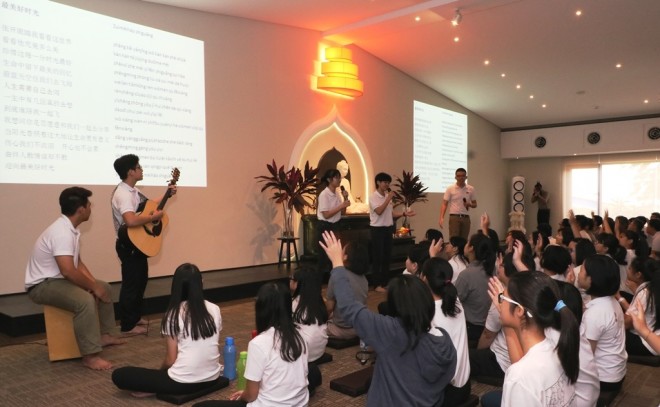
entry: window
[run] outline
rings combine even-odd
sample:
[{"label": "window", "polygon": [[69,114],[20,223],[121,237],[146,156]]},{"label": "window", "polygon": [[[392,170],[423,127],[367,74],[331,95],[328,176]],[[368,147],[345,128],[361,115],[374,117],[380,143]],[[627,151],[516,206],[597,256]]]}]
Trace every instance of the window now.
[{"label": "window", "polygon": [[576,214],[590,215],[591,211],[602,215],[604,210],[608,210],[610,217],[621,215],[628,217],[643,215],[647,217],[654,211],[660,211],[660,164],[655,161],[642,162],[610,163],[568,166],[565,171],[566,183],[564,204],[565,212],[569,209],[573,209]]}]

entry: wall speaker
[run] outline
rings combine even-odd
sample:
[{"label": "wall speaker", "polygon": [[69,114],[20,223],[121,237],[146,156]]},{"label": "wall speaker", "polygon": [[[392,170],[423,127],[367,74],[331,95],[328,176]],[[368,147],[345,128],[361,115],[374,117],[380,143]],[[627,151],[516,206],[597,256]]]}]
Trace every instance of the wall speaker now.
[{"label": "wall speaker", "polygon": [[660,128],[658,127],[651,127],[648,131],[648,138],[651,140],[655,140],[653,141],[660,139]]},{"label": "wall speaker", "polygon": [[601,139],[601,135],[597,132],[592,132],[587,135],[587,142],[592,145],[598,144],[599,143]]},{"label": "wall speaker", "polygon": [[525,199],[524,195],[525,187],[525,178],[520,176],[516,176],[512,178],[512,185],[511,189],[512,199],[512,212],[525,212]]},{"label": "wall speaker", "polygon": [[546,138],[543,136],[538,136],[534,141],[535,146],[538,148],[542,148],[546,146],[547,142]]}]

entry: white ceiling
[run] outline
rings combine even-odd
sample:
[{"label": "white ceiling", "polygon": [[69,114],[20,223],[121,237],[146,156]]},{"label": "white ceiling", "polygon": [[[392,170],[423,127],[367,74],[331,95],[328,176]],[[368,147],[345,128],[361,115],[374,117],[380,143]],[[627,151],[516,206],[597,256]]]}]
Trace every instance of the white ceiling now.
[{"label": "white ceiling", "polygon": [[[354,44],[390,64],[504,129],[615,118],[660,115],[660,0],[301,0],[146,0],[157,3],[320,31],[328,38],[342,44]],[[463,19],[458,28],[449,24],[457,7],[462,11]],[[576,16],[576,10],[582,10],[582,16]]]}]

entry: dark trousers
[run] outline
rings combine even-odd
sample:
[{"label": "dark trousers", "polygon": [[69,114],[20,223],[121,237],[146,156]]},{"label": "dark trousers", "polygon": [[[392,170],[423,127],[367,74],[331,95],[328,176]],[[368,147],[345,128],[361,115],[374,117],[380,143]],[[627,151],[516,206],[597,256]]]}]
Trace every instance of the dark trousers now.
[{"label": "dark trousers", "polygon": [[137,249],[124,244],[117,240],[116,243],[116,251],[121,263],[121,267],[122,281],[119,298],[119,311],[121,323],[121,331],[129,331],[135,327],[142,315],[142,304],[148,278],[148,264],[147,257]]},{"label": "dark trousers", "polygon": [[323,232],[328,231],[332,231],[336,233],[337,227],[337,223],[333,223],[319,220],[317,223],[317,237],[316,244],[318,247],[318,259],[317,268],[319,272],[324,273],[328,273],[332,270],[332,265],[325,251],[318,242],[323,242]]},{"label": "dark trousers", "polygon": [[466,321],[466,325],[467,337],[469,341],[478,341],[484,329],[484,326],[472,324],[472,323]]},{"label": "dark trousers", "polygon": [[626,350],[629,355],[646,356],[654,356],[644,345],[641,338],[637,335],[626,329]]},{"label": "dark trousers", "polygon": [[390,261],[392,248],[393,230],[393,226],[381,227],[374,227],[370,227],[372,251],[372,279],[373,285],[377,287],[380,286],[384,287],[387,285],[389,278]]},{"label": "dark trousers", "polygon": [[505,373],[501,368],[494,353],[488,348],[484,349],[469,349],[470,373],[471,377],[475,377],[482,376],[498,378],[504,378]]},{"label": "dark trousers", "polygon": [[115,369],[112,373],[112,382],[120,389],[135,392],[139,392],[176,395],[193,393],[215,384],[217,380],[197,383],[180,383],[170,378],[166,370],[160,370],[129,366]]},{"label": "dark trousers", "polygon": [[544,224],[542,223],[549,224],[550,222],[550,209],[538,209],[537,214],[537,225]]},{"label": "dark trousers", "polygon": [[[308,389],[311,398],[317,386],[322,385],[322,379],[320,370],[317,365],[308,362]],[[234,400],[207,400],[193,405],[193,407],[243,407],[247,405],[246,401]]]},{"label": "dark trousers", "polygon": [[471,393],[471,382],[469,379],[464,386],[460,387],[455,387],[450,384],[446,385],[444,396],[443,407],[451,407],[459,405],[463,403],[467,400]]}]

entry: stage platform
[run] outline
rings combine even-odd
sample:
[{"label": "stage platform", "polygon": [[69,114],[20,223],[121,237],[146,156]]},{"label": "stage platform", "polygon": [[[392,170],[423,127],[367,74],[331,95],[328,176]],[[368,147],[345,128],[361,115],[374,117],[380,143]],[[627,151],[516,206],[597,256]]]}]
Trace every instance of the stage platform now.
[{"label": "stage platform", "polygon": [[[295,268],[295,263],[289,269],[284,265],[271,264],[259,266],[203,272],[203,281],[206,299],[213,302],[222,302],[251,297],[256,295],[257,291],[262,284],[269,281],[280,281],[288,284],[288,277]],[[0,332],[13,337],[45,332],[43,312],[43,307],[32,302],[25,293],[0,296]],[[150,278],[145,292],[144,309],[144,315],[164,312],[167,306],[171,289],[172,276]],[[116,308],[119,295],[120,282],[111,283],[113,300]]]}]

